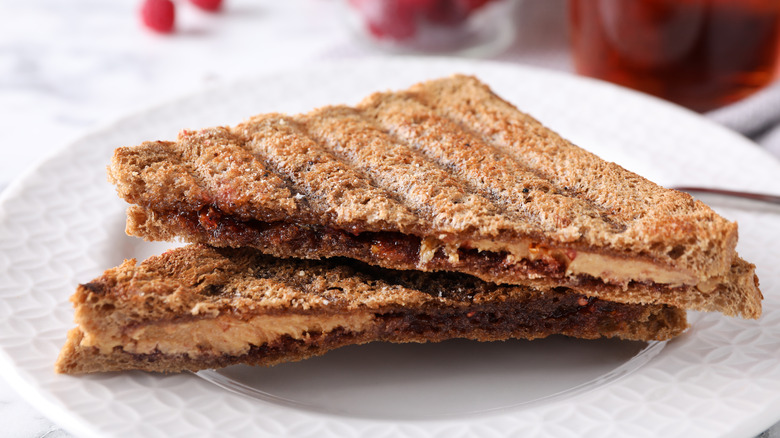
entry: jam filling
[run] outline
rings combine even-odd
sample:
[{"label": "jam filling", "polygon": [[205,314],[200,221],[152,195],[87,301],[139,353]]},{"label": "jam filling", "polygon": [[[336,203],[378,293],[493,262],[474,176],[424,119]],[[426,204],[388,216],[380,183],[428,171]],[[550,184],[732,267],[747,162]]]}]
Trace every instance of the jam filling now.
[{"label": "jam filling", "polygon": [[421,258],[420,252],[422,239],[418,236],[396,232],[378,232],[358,230],[347,231],[326,226],[282,221],[267,222],[256,220],[241,220],[210,206],[197,211],[155,212],[155,217],[188,241],[208,244],[217,247],[252,247],[272,256],[313,259],[347,257],[389,269],[462,272],[493,282],[511,284],[525,284],[543,288],[562,286],[588,291],[590,295],[614,292],[614,286],[640,285],[648,293],[669,293],[688,286],[633,280],[615,282],[582,273],[567,272],[567,262],[555,257],[541,257],[534,259],[519,259],[505,251],[482,250],[459,247],[455,258],[443,248],[438,248],[434,256]]},{"label": "jam filling", "polygon": [[[381,232],[363,231],[353,233],[325,226],[283,222],[243,221],[222,213],[211,206],[198,212],[178,212],[155,215],[168,223],[175,224],[188,238],[215,246],[252,247],[275,256],[311,258],[334,257],[349,257],[380,266],[399,269],[449,270],[453,268],[479,276],[480,272],[487,276],[502,278],[510,278],[514,276],[562,280],[566,277],[566,264],[552,257],[546,257],[533,260],[516,260],[507,253],[464,248],[459,248],[457,261],[453,261],[443,248],[439,248],[433,257],[422,263],[420,256],[421,237],[395,232]],[[579,284],[589,279],[585,277],[577,279],[574,283]],[[593,283],[602,283],[593,278]]]}]

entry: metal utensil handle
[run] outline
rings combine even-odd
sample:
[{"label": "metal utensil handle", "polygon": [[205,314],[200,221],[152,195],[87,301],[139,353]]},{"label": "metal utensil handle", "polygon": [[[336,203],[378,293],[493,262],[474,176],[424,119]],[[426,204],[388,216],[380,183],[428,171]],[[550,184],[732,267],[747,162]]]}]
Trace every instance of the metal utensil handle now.
[{"label": "metal utensil handle", "polygon": [[677,186],[671,188],[686,192],[692,192],[707,193],[742,198],[755,200],[765,202],[776,204],[780,204],[780,196],[760,193],[738,191],[722,189],[709,188],[685,186]]}]

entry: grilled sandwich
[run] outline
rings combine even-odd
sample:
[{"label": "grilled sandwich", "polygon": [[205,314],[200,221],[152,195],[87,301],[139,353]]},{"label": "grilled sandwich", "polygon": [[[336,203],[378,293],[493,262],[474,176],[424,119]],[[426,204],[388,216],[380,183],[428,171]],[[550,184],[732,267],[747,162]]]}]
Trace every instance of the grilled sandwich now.
[{"label": "grilled sandwich", "polygon": [[261,114],[235,126],[181,132],[176,141],[155,141],[116,150],[108,173],[120,196],[129,202],[127,233],[150,240],[181,240],[221,247],[252,247],[272,256],[314,259],[345,257],[388,269],[466,273],[491,283],[529,286],[541,291],[562,287],[613,302],[637,304],[661,304],[751,318],[760,316],[762,298],[753,266],[736,254],[737,226],[687,194],[665,188],[575,146],[501,98],[476,78],[459,75],[418,84],[406,90],[373,94],[355,106],[329,106],[301,115]]},{"label": "grilled sandwich", "polygon": [[496,285],[459,273],[425,273],[417,271],[392,271],[349,260],[317,261],[273,258],[252,249],[215,248],[202,245],[193,245],[172,250],[138,264],[133,259],[78,287],[72,298],[78,327],[71,330],[55,367],[59,373],[78,374],[136,369],[157,372],[175,372],[222,367],[235,364],[270,365],[309,358],[342,346],[376,341],[399,342],[434,342],[457,338],[491,341],[514,338],[533,339],[558,334],[587,339],[609,337],[636,340],[664,340],[680,334],[687,327],[685,310],[666,305],[621,304],[593,298],[563,287],[541,291],[525,286]]}]

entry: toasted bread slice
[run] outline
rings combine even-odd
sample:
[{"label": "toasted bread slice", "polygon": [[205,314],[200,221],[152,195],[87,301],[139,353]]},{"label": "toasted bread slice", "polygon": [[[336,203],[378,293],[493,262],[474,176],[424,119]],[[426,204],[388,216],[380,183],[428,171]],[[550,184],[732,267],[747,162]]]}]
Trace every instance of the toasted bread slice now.
[{"label": "toasted bread slice", "polygon": [[569,143],[494,94],[488,87],[472,77],[457,76],[418,84],[405,91],[374,94],[355,107],[330,106],[302,115],[263,114],[236,126],[182,132],[176,142],[148,142],[136,147],[118,148],[108,172],[120,195],[133,205],[128,214],[128,233],[152,240],[181,239],[218,246],[250,246],[278,256],[315,258],[345,256],[387,268],[465,272],[487,281],[543,287],[567,286],[615,301],[668,304],[754,318],[761,314],[761,297],[751,266],[736,256],[737,227],[685,193],[664,188]]},{"label": "toasted bread slice", "polygon": [[385,270],[349,260],[331,261],[284,260],[272,258],[251,249],[216,249],[201,244],[178,248],[138,264],[132,259],[89,283],[79,286],[73,297],[78,327],[72,330],[56,364],[57,372],[74,374],[135,369],[160,372],[207,369],[235,364],[269,365],[308,358],[341,346],[378,341],[401,342],[431,342],[460,338],[489,341],[513,338],[533,339],[559,334],[580,338],[614,337],[635,340],[662,340],[678,335],[687,327],[685,310],[664,305],[618,304],[590,297],[562,288],[541,292],[525,286],[499,286],[462,274]]}]

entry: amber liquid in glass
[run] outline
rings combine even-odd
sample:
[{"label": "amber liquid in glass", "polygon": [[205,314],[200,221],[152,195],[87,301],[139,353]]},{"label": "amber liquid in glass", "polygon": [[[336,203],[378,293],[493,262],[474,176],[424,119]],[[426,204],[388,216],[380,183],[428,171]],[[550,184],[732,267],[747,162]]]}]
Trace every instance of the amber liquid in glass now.
[{"label": "amber liquid in glass", "polygon": [[570,0],[571,41],[575,67],[578,73],[606,80],[664,98],[701,112],[729,104],[749,95],[771,82],[775,78],[780,40],[780,0]]}]

